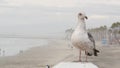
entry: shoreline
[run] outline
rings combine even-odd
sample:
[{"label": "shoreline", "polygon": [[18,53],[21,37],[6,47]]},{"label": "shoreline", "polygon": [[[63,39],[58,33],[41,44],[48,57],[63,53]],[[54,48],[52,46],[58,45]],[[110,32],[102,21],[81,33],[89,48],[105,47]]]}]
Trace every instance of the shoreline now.
[{"label": "shoreline", "polygon": [[37,47],[47,45],[49,43],[50,39],[31,39],[17,38],[0,38],[0,43],[1,41],[0,46],[0,57],[10,56],[14,56],[18,54],[26,51],[34,47]]},{"label": "shoreline", "polygon": [[[0,57],[0,67],[5,68],[28,68],[26,67],[34,68],[32,67],[39,68],[43,68],[41,67],[45,68],[46,65],[50,65],[51,66],[62,60],[65,56],[67,56],[70,52],[69,48],[67,48],[66,44],[67,44],[65,40],[54,39],[50,39],[48,43],[46,45],[42,46],[33,47],[27,50],[20,54],[18,54],[14,56],[12,56]],[[63,52],[64,51],[66,52]]]},{"label": "shoreline", "polygon": [[[45,68],[46,65],[50,65],[51,67],[55,65],[60,62],[73,62],[74,60],[78,60],[78,51],[76,49],[72,49],[68,46],[68,42],[66,40],[56,39],[58,40],[54,39],[49,40],[49,43],[44,46],[41,47],[41,46],[31,48],[24,52],[15,56],[7,57],[0,57],[0,68]],[[105,46],[100,44],[102,43],[98,42],[97,44],[97,48],[100,50],[100,54],[96,57],[95,56],[89,57],[88,56],[88,61],[91,62],[96,65],[100,68],[112,68],[114,65],[114,68],[118,68],[120,67],[119,62],[120,64],[119,58],[120,60],[120,46],[112,45],[112,46],[107,45]],[[82,56],[83,62],[85,58],[85,55]]]}]

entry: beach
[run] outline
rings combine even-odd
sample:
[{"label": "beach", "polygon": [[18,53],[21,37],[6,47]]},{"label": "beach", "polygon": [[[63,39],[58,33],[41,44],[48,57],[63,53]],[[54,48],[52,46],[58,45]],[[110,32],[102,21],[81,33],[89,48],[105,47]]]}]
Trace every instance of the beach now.
[{"label": "beach", "polygon": [[69,47],[68,49],[67,46],[68,48],[66,41],[62,40],[55,39],[51,39],[51,41],[49,38],[50,42],[44,46],[40,46],[31,48],[22,53],[19,54],[14,56],[5,57],[1,57],[0,60],[0,68],[45,68],[46,65],[48,65],[52,66],[57,63],[58,63],[63,60],[63,58],[67,57],[69,55],[70,51]]},{"label": "beach", "polygon": [[[68,41],[67,41],[63,39],[49,39],[48,45],[47,43],[45,46],[41,46],[33,47],[27,50],[22,53],[16,54],[18,55],[12,56],[0,57],[0,68],[47,68],[44,66],[48,65],[52,66],[51,67],[55,65],[60,62],[73,62],[74,60],[78,60],[78,53],[77,49],[73,48],[71,48],[70,43],[68,46]],[[97,65],[100,68],[118,68],[120,67],[119,63],[120,63],[119,59],[120,61],[120,46],[114,45],[116,46],[112,45],[103,45],[99,43],[97,43],[97,47],[100,51],[100,52],[99,56],[95,57],[94,56],[90,57],[88,57],[88,62],[92,62],[92,63]],[[82,56],[83,62],[85,58],[84,58],[85,56],[84,55]],[[84,54],[84,52],[82,53]]]}]

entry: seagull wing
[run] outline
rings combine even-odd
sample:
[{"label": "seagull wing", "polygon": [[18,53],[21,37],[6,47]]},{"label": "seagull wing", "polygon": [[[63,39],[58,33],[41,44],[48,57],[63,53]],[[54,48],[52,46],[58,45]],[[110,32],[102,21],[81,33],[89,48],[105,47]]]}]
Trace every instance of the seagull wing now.
[{"label": "seagull wing", "polygon": [[87,32],[89,40],[92,42],[93,42],[94,47],[95,49],[95,41],[92,35],[90,34],[92,33]]},{"label": "seagull wing", "polygon": [[95,41],[91,33],[87,32],[89,40],[92,42],[93,42],[94,50],[93,48],[94,54],[96,57],[98,52],[99,54],[99,50],[96,49]]}]

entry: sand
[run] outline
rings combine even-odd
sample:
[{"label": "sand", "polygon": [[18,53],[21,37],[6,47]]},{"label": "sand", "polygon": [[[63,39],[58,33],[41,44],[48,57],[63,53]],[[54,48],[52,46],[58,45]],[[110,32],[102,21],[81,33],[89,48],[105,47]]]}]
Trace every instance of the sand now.
[{"label": "sand", "polygon": [[49,42],[48,44],[44,46],[34,47],[22,53],[15,56],[7,57],[1,57],[0,60],[0,68],[45,68],[46,65],[54,66],[52,65],[56,64],[61,61],[66,57],[69,55],[70,51],[70,49],[69,49],[65,40],[54,39],[50,39],[52,40],[48,39],[50,40]]},{"label": "sand", "polygon": [[[34,47],[24,52],[14,56],[8,57],[1,57],[0,60],[0,68],[45,68],[46,65],[50,65],[51,67],[60,62],[65,62],[69,61],[74,62],[72,61],[78,60],[78,51],[74,48],[70,48],[72,47],[68,46],[68,42],[66,40],[60,39],[48,39],[51,41],[46,45],[44,46]],[[93,63],[99,66],[99,68],[120,68],[120,63],[119,65],[120,61],[120,46],[114,45],[103,45],[99,43],[97,43],[97,48],[99,48],[100,52],[101,52],[98,57],[93,57],[95,56],[89,57],[88,56],[88,61]],[[85,56],[83,55],[82,59],[83,61],[85,60]],[[83,53],[84,55],[84,52]]]}]

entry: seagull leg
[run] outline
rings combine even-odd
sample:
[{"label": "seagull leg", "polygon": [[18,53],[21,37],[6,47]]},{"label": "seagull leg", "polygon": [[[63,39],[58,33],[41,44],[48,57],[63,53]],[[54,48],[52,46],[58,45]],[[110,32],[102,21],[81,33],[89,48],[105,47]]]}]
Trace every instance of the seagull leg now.
[{"label": "seagull leg", "polygon": [[87,63],[87,51],[85,49],[86,61]]},{"label": "seagull leg", "polygon": [[81,51],[80,49],[79,56],[79,60],[81,63]]}]

